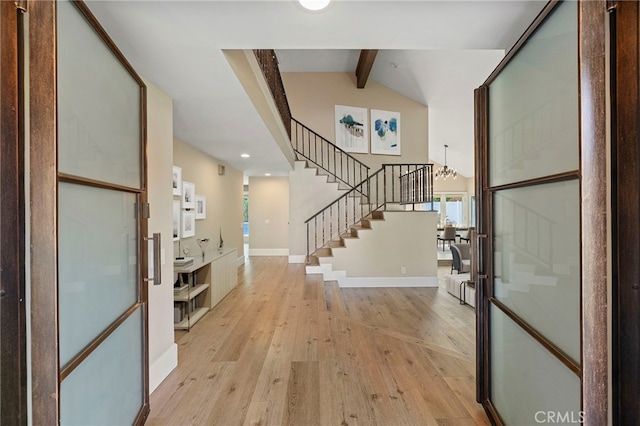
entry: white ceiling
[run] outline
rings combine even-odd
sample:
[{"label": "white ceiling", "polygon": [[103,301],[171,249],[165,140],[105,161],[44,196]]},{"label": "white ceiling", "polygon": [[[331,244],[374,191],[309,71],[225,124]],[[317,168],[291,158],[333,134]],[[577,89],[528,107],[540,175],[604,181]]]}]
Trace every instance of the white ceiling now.
[{"label": "white ceiling", "polygon": [[[222,53],[222,49],[276,49],[282,71],[354,71],[360,49],[381,49],[369,77],[430,107],[430,156],[433,161],[444,163],[444,142],[450,145],[447,155],[448,163],[466,176],[473,175],[473,89],[483,82],[509,47],[514,43],[547,2],[540,0],[459,1],[455,0],[409,1],[336,0],[323,12],[308,12],[292,0],[225,1],[143,0],[105,1],[89,0],[89,7],[137,71],[174,99],[174,135],[254,177],[268,172],[274,175],[285,174],[290,168]],[[243,151],[252,155],[248,160],[240,157]]]}]

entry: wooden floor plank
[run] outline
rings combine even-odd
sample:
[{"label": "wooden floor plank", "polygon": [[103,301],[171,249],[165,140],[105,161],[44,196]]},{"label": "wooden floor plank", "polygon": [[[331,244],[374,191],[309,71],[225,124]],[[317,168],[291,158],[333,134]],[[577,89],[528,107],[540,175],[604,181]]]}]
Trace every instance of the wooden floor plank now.
[{"label": "wooden floor plank", "polygon": [[448,385],[458,397],[461,402],[466,408],[471,415],[475,424],[482,424],[489,425],[490,423],[485,414],[481,406],[473,401],[475,397],[475,380],[471,377],[468,376],[464,377],[444,377],[445,381]]},{"label": "wooden floor plank", "polygon": [[443,284],[438,288],[398,288],[342,289],[334,282],[323,283],[320,276],[305,275],[304,265],[289,265],[286,257],[251,257],[238,271],[238,286],[188,332],[176,332],[180,363],[151,396],[148,425],[346,425],[487,425],[488,421],[480,405],[475,402],[475,312],[447,293]]},{"label": "wooden floor plank", "polygon": [[319,425],[320,415],[319,411],[320,407],[318,390],[319,386],[319,365],[317,361],[313,361],[299,362],[295,361],[291,363],[291,373],[289,376],[286,398],[286,409],[282,424],[295,426],[300,425],[305,425],[310,426]]}]

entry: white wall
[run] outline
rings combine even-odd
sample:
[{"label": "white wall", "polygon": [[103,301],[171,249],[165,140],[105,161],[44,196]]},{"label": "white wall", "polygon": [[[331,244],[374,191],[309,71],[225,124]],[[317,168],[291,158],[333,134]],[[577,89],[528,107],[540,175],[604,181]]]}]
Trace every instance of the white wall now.
[{"label": "white wall", "polygon": [[158,286],[150,283],[148,288],[149,306],[149,342],[150,392],[152,392],[177,365],[177,346],[174,342],[173,315],[173,266],[172,221],[172,195],[171,186],[172,182],[173,110],[172,99],[148,81],[144,81],[147,86],[147,132],[148,198],[151,213],[148,223],[149,236],[156,232],[160,232],[162,236],[162,284]]}]

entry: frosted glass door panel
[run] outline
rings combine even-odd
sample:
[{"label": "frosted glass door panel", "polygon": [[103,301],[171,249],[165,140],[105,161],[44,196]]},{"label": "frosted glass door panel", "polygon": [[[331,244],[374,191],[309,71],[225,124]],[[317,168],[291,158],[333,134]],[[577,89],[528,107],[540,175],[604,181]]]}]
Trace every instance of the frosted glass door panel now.
[{"label": "frosted glass door panel", "polygon": [[59,171],[64,173],[139,189],[141,185],[141,91],[139,83],[135,80],[73,5],[66,0],[57,2],[58,101]]},{"label": "frosted glass door panel", "polygon": [[132,425],[143,403],[144,388],[143,357],[143,337],[142,308],[140,308],[122,324],[87,358],[67,377],[62,381],[60,389],[60,417],[62,425]]},{"label": "frosted glass door panel", "polygon": [[526,43],[489,86],[490,185],[495,186],[578,169],[578,95],[577,4],[572,0],[559,5],[548,19]]},{"label": "frosted glass door panel", "polygon": [[[506,425],[567,424],[579,424],[581,416],[581,386],[579,377],[570,370],[497,308],[492,305],[491,310],[491,399],[493,403]],[[555,416],[552,422],[547,418],[548,412]]]},{"label": "frosted glass door panel", "polygon": [[62,367],[98,335],[138,301],[138,230],[136,216],[136,204],[137,196],[133,194],[66,183],[59,184],[59,306],[60,336],[60,362]]},{"label": "frosted glass door panel", "polygon": [[574,180],[501,191],[494,193],[494,296],[578,363],[580,359],[580,225],[577,219],[580,213],[579,180]]}]

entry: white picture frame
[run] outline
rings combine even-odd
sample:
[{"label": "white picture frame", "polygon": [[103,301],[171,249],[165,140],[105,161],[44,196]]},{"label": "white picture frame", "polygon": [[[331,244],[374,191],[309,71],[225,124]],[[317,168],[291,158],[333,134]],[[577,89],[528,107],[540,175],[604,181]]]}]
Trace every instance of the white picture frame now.
[{"label": "white picture frame", "polygon": [[173,166],[173,195],[178,196],[182,195],[182,171],[181,167],[175,166]]},{"label": "white picture frame", "polygon": [[181,234],[181,238],[186,238],[195,236],[195,211],[187,210],[182,210],[182,221]]},{"label": "white picture frame", "polygon": [[195,191],[195,184],[187,181],[182,181],[182,209],[188,210],[195,209],[195,204],[196,206],[195,199],[196,196]]},{"label": "white picture frame", "polygon": [[369,141],[368,112],[366,108],[355,107],[339,105],[335,105],[335,136],[336,146],[347,152],[356,153],[369,153]]},{"label": "white picture frame", "polygon": [[195,210],[195,219],[198,220],[202,219],[206,219],[206,197],[202,195],[196,195],[195,200],[196,205]]},{"label": "white picture frame", "polygon": [[371,154],[394,155],[401,155],[401,129],[400,112],[397,112],[371,109]]},{"label": "white picture frame", "polygon": [[181,219],[181,200],[174,200],[173,203],[173,241],[180,241]]}]

